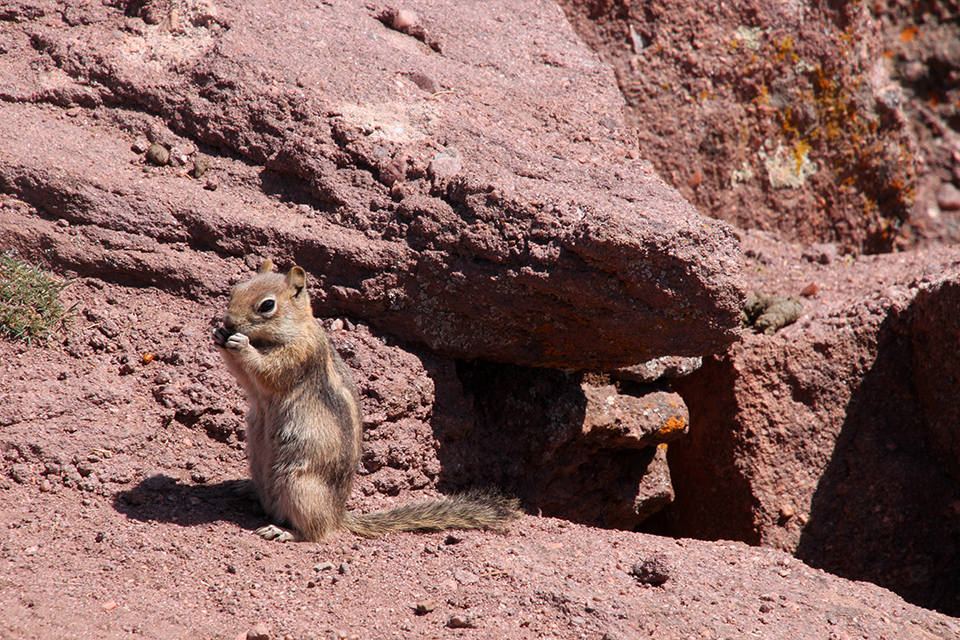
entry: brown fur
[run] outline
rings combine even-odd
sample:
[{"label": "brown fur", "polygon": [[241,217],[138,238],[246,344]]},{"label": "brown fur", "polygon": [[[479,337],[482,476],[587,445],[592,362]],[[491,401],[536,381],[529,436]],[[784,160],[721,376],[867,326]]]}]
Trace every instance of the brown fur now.
[{"label": "brown fur", "polygon": [[[359,397],[348,370],[313,316],[303,268],[295,267],[286,275],[272,273],[272,261],[266,260],[255,277],[234,287],[222,327],[214,332],[214,341],[231,373],[245,390],[250,404],[247,420],[247,453],[252,481],[263,507],[276,522],[290,524],[304,539],[320,542],[341,526],[359,535],[375,536],[394,531],[458,528],[498,528],[518,516],[516,502],[493,494],[475,493],[399,507],[390,511],[365,515],[346,512],[345,507],[360,457],[362,436]],[[265,538],[291,539],[290,534],[272,525],[257,530]]]}]

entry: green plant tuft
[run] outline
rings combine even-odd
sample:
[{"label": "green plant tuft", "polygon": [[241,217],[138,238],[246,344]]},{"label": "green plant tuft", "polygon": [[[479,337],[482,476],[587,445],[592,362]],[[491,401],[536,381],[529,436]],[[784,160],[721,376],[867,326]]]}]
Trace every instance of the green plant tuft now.
[{"label": "green plant tuft", "polygon": [[41,269],[17,259],[12,253],[2,253],[0,257],[0,335],[8,339],[25,341],[28,345],[34,340],[45,340],[72,315],[73,309],[65,310],[60,300],[60,294],[70,283],[57,281]]}]

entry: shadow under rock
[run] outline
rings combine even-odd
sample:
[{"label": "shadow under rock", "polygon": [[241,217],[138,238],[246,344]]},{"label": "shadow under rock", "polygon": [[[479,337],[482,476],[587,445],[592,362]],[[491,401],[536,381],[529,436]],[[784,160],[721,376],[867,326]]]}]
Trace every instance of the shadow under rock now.
[{"label": "shadow under rock", "polygon": [[156,522],[171,523],[186,527],[223,521],[230,522],[251,531],[269,523],[268,519],[255,495],[249,490],[249,480],[235,480],[212,484],[184,484],[171,477],[160,474],[145,479],[131,489],[116,493],[113,499],[113,505],[116,510],[131,519],[143,522]]},{"label": "shadow under rock", "polygon": [[669,444],[668,457],[676,500],[644,522],[638,530],[648,533],[671,537],[692,537],[705,540],[739,540],[751,545],[760,545],[761,537],[753,522],[754,503],[750,484],[737,461],[740,454],[741,438],[731,436],[742,430],[736,412],[730,409],[738,405],[735,392],[738,373],[731,363],[728,354],[705,357],[700,368],[689,375],[673,380],[672,385],[684,399],[690,413],[690,435]]},{"label": "shadow under rock", "polygon": [[444,361],[439,358],[424,358],[424,364],[435,383],[437,400],[431,425],[440,444],[437,453],[441,467],[439,490],[451,494],[472,487],[494,487],[520,499],[523,507],[532,512],[594,526],[631,529],[656,500],[650,498],[638,507],[638,496],[645,478],[664,481],[654,470],[657,447],[634,448],[584,436],[583,426],[589,405],[583,389],[584,372],[567,373],[562,371],[481,361]]},{"label": "shadow under rock", "polygon": [[804,529],[795,555],[811,565],[852,580],[866,580],[884,587],[915,604],[957,617],[960,611],[960,485],[946,474],[925,440],[925,421],[937,419],[926,414],[913,382],[916,355],[911,347],[910,324],[890,316],[878,331],[876,358],[851,397],[843,424],[831,457],[812,500],[810,520]]}]

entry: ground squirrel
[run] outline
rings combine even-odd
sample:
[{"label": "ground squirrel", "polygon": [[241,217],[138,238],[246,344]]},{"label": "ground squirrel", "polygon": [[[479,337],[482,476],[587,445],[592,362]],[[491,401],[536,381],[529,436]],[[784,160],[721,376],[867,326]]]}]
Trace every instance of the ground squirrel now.
[{"label": "ground squirrel", "polygon": [[[364,515],[345,511],[361,452],[361,420],[359,395],[346,366],[330,344],[326,334],[313,315],[303,268],[294,266],[286,275],[273,272],[273,262],[267,259],[254,277],[234,287],[223,325],[214,331],[213,339],[231,373],[245,390],[250,405],[247,420],[246,446],[252,484],[265,510],[276,523],[291,526],[302,539],[320,542],[340,526],[368,538],[394,531],[435,530],[454,528],[499,528],[518,516],[517,503],[493,493],[478,492],[402,506],[388,511]],[[273,524],[258,529],[257,533],[267,539],[291,540],[295,535]]]}]

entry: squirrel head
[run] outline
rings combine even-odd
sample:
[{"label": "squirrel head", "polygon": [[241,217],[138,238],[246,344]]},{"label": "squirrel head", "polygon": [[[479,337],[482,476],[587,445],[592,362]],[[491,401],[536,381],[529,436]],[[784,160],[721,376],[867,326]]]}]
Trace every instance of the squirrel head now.
[{"label": "squirrel head", "polygon": [[312,308],[306,286],[306,274],[303,268],[295,265],[286,275],[274,272],[272,260],[266,259],[259,268],[257,275],[233,288],[227,312],[224,317],[223,325],[229,332],[245,334],[254,345],[284,344],[296,340],[306,321],[312,320]]}]

